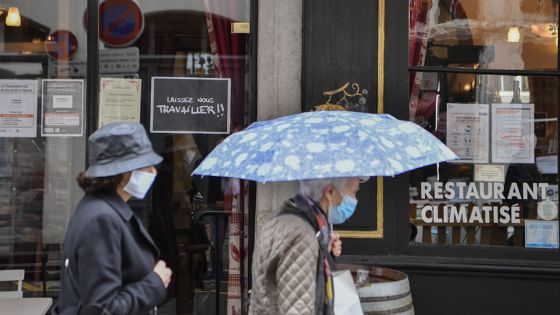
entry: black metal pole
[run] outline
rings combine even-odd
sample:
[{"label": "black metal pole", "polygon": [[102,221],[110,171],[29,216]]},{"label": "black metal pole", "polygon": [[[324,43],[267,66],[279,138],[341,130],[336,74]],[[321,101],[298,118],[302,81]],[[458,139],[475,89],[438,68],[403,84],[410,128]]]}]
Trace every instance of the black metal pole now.
[{"label": "black metal pole", "polygon": [[[557,167],[560,167],[560,160],[558,157],[559,148],[558,148],[560,136],[560,122],[558,118],[560,111],[560,77],[557,72],[560,71],[560,54],[558,48],[558,41],[560,38],[560,1],[557,0],[556,3],[555,14],[557,26],[557,30],[556,31],[557,35],[556,41],[557,65],[556,70],[557,70],[555,78],[556,79],[557,93],[556,97],[557,105],[556,127],[557,129],[556,147],[557,161]],[[557,184],[560,180],[560,177],[557,171],[556,178]]]},{"label": "black metal pole", "polygon": [[86,100],[87,100],[86,109],[87,116],[85,121],[87,122],[86,131],[88,136],[92,134],[96,129],[97,125],[98,93],[99,87],[99,33],[98,29],[99,9],[99,4],[98,0],[88,0],[87,15],[88,13],[87,26],[87,59]]},{"label": "black metal pole", "polygon": [[[250,104],[249,113],[249,117],[250,123],[257,121],[257,115],[258,111],[257,104],[257,72],[258,32],[258,0],[251,0],[250,5],[250,68],[249,78],[250,86],[249,91],[250,95],[249,100]],[[248,263],[247,274],[248,284],[247,291],[252,287],[252,260],[254,247],[256,215],[256,194],[257,186],[255,182],[249,180],[248,187]]]}]

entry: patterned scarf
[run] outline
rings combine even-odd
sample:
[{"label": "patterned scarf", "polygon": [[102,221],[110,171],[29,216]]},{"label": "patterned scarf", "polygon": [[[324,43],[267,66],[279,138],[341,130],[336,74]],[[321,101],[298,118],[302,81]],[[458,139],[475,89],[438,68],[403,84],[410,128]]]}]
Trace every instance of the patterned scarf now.
[{"label": "patterned scarf", "polygon": [[316,236],[319,244],[319,255],[318,257],[315,314],[320,315],[334,315],[334,290],[331,270],[334,264],[328,250],[328,246],[330,238],[330,226],[323,210],[313,201],[309,198],[301,195],[298,195],[289,201],[298,209],[291,207],[284,207],[281,214],[294,214],[303,218],[310,223],[316,232]]}]

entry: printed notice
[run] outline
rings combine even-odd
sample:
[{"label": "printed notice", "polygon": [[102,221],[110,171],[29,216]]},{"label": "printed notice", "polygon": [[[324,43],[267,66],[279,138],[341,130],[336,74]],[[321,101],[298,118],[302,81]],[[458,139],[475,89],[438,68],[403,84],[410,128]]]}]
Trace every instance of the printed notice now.
[{"label": "printed notice", "polygon": [[0,80],[0,137],[36,137],[37,133],[37,105],[38,85],[36,80]]},{"label": "printed notice", "polygon": [[216,134],[228,134],[230,127],[230,97],[231,83],[229,78],[205,78],[183,77],[152,77],[150,129],[152,133],[193,133]]},{"label": "printed notice", "polygon": [[489,155],[489,104],[457,104],[449,103],[447,111],[447,127],[446,144],[452,151],[460,157],[460,160],[452,162],[469,163],[488,163]]},{"label": "printed notice", "polygon": [[505,165],[475,165],[475,171],[474,178],[475,182],[498,182],[503,183],[505,180]]},{"label": "printed notice", "polygon": [[48,80],[43,80],[42,89],[42,118],[43,126],[41,132],[42,136],[83,136],[83,110],[84,80],[50,79]]},{"label": "printed notice", "polygon": [[534,108],[533,104],[494,104],[492,107],[492,136],[493,140],[492,155],[492,163],[520,163],[531,164],[535,162],[534,149],[535,144],[534,127]]},{"label": "printed notice", "polygon": [[555,249],[559,248],[559,221],[549,221],[529,220],[525,220],[525,246],[531,248],[544,248]]},{"label": "printed notice", "polygon": [[99,127],[114,122],[129,122],[140,123],[141,90],[141,79],[101,78],[100,87]]}]

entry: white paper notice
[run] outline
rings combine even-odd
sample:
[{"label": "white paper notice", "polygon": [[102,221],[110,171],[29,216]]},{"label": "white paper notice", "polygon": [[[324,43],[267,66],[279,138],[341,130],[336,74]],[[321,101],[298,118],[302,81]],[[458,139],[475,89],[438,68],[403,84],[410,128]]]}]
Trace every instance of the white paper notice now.
[{"label": "white paper notice", "polygon": [[72,100],[73,99],[72,95],[53,95],[53,108],[72,108],[73,105]]},{"label": "white paper notice", "polygon": [[99,109],[99,127],[112,122],[127,122],[140,123],[141,92],[141,79],[101,78],[99,99],[100,104]]},{"label": "white paper notice", "polygon": [[70,79],[46,79],[42,81],[42,118],[43,124],[41,130],[41,136],[80,136],[83,134],[84,90],[84,80]]},{"label": "white paper notice", "polygon": [[471,163],[488,163],[489,157],[489,104],[459,104],[449,103],[447,110],[447,128],[446,144],[452,151],[460,157],[460,160],[452,162]]},{"label": "white paper notice", "polygon": [[525,163],[531,164],[535,162],[534,149],[535,138],[534,135],[534,108],[533,104],[494,104],[492,107],[492,136],[493,140],[492,155],[492,163]]},{"label": "white paper notice", "polygon": [[549,221],[529,220],[525,220],[525,246],[532,248],[548,248],[555,249],[559,248],[559,221]]},{"label": "white paper notice", "polygon": [[497,182],[501,183],[505,182],[505,169],[504,165],[475,165],[475,169],[474,178],[475,182]]},{"label": "white paper notice", "polygon": [[37,102],[38,84],[36,80],[0,80],[0,137],[36,137],[37,119]]}]

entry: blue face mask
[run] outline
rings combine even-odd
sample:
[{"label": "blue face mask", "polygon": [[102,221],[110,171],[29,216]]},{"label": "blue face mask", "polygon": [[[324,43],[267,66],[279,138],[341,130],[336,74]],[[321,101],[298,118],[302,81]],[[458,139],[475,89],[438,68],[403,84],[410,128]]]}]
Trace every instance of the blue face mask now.
[{"label": "blue face mask", "polygon": [[338,206],[329,205],[328,219],[330,223],[335,224],[341,224],[343,223],[352,216],[356,209],[358,201],[355,199],[345,194],[341,202]]}]

